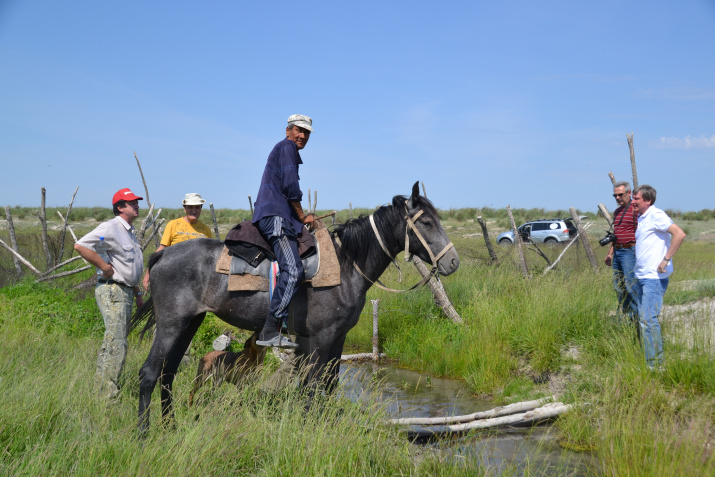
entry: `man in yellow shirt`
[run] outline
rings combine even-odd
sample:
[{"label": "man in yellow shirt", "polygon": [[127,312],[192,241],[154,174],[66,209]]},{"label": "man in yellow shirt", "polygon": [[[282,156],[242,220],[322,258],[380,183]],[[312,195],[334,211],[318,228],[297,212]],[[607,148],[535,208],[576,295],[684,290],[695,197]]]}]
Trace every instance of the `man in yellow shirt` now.
[{"label": "man in yellow shirt", "polygon": [[[199,238],[213,238],[210,228],[205,224],[198,220],[201,214],[203,205],[206,201],[197,193],[187,193],[182,203],[186,214],[184,217],[170,221],[165,228],[160,245],[157,249],[157,252],[162,250],[169,246],[188,240]],[[149,273],[148,269],[143,280],[143,285],[145,289],[149,286]]]}]

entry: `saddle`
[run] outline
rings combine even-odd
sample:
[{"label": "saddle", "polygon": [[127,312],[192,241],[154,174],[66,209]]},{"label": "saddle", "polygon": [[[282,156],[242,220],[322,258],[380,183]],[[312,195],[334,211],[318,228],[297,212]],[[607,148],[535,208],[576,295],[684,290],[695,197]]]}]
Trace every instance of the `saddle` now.
[{"label": "saddle", "polygon": [[[224,244],[234,255],[248,262],[252,267],[256,267],[264,260],[269,257],[271,261],[275,260],[275,256],[270,245],[264,238],[250,220],[245,220],[232,228],[228,233],[225,239]],[[302,260],[317,253],[314,236],[303,226],[297,239],[298,245],[298,251]]]},{"label": "saddle", "polygon": [[[251,222],[247,220],[235,226],[227,235],[223,249],[216,263],[215,272],[229,275],[228,291],[268,291],[271,265],[275,258],[270,246]],[[340,285],[340,270],[337,256],[330,232],[325,227],[320,227],[314,234],[303,228],[298,238],[298,248],[303,264],[306,282],[313,287],[324,287]]]}]

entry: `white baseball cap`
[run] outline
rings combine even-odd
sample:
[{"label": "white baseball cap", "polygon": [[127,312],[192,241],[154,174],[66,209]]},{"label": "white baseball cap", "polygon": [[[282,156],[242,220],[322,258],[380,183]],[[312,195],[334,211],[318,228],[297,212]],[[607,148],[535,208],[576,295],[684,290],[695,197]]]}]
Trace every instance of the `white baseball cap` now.
[{"label": "white baseball cap", "polygon": [[294,125],[305,129],[313,133],[312,123],[312,119],[310,117],[303,115],[296,114],[289,116],[288,121],[287,121],[289,125]]}]

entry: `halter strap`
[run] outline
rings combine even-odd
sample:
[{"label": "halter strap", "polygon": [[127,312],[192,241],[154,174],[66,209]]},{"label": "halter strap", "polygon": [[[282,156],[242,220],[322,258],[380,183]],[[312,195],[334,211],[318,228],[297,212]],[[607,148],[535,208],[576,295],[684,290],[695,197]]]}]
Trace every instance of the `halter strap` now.
[{"label": "halter strap", "polygon": [[435,256],[427,243],[417,228],[414,222],[422,215],[423,211],[422,209],[411,218],[410,218],[407,206],[407,200],[405,203],[405,213],[406,211],[405,219],[407,224],[406,229],[405,251],[406,259],[409,254],[409,228],[413,231],[428,253],[430,257],[433,267],[437,267],[438,260],[449,250],[454,247],[453,243],[451,241]]}]

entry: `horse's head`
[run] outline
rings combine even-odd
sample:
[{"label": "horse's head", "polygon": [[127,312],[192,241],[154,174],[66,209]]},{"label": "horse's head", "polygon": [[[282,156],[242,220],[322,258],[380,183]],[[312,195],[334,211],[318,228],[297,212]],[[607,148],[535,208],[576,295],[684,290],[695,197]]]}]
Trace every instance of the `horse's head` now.
[{"label": "horse's head", "polygon": [[414,183],[410,198],[404,203],[405,219],[407,223],[406,237],[406,251],[435,266],[440,274],[446,276],[457,270],[459,266],[459,258],[455,248],[449,239],[440,222],[437,211],[429,200],[420,196],[418,182]]}]

